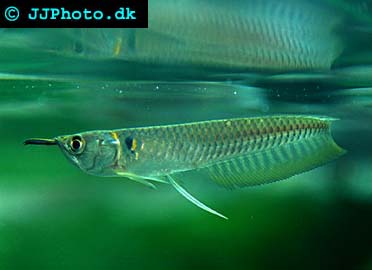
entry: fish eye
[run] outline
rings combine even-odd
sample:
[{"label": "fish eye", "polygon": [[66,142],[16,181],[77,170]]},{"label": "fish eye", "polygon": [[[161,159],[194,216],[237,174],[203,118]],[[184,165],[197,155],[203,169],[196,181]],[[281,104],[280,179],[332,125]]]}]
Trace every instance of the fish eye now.
[{"label": "fish eye", "polygon": [[70,148],[72,152],[77,154],[82,152],[82,151],[84,147],[84,141],[82,137],[77,135],[77,136],[72,137],[72,138],[70,142]]}]

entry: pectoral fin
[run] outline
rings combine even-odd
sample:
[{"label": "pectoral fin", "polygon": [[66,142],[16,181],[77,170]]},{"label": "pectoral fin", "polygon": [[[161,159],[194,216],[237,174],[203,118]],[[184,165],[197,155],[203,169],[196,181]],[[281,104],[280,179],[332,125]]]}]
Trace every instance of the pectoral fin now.
[{"label": "pectoral fin", "polygon": [[229,219],[227,217],[210,208],[195,198],[189,193],[175,180],[169,175],[167,175],[169,182],[178,192],[188,200],[200,208],[210,213],[218,216],[225,219]]},{"label": "pectoral fin", "polygon": [[[144,178],[140,176],[133,174],[117,172],[116,174],[119,176],[128,178],[134,181],[145,185],[154,189],[156,189],[156,186]],[[153,180],[152,178],[151,180]]]}]

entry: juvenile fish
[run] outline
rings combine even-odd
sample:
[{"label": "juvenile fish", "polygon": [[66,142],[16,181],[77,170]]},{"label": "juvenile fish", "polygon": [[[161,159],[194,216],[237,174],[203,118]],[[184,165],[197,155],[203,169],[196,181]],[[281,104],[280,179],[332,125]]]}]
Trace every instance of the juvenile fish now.
[{"label": "juvenile fish", "polygon": [[33,144],[58,145],[67,158],[86,173],[99,176],[115,176],[126,177],[153,187],[152,181],[169,183],[188,200],[205,210],[224,218],[226,217],[203,204],[186,191],[177,179],[187,176],[188,172],[195,171],[207,176],[215,182],[228,188],[240,187],[264,184],[284,179],[320,166],[342,155],[345,151],[334,142],[330,132],[330,124],[335,119],[309,116],[271,116],[265,117],[218,120],[181,124],[112,130],[90,131],[77,134],[57,137],[53,139],[27,139],[24,144]]}]

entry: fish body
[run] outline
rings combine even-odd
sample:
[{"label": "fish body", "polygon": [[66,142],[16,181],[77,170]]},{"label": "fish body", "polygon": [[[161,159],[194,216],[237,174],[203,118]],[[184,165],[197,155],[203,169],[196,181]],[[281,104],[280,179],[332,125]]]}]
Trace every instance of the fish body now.
[{"label": "fish body", "polygon": [[[176,180],[191,171],[197,171],[219,184],[229,188],[263,184],[287,178],[294,175],[314,168],[324,164],[342,155],[345,151],[334,142],[330,132],[330,124],[335,119],[309,116],[271,116],[264,117],[228,119],[160,126],[99,131],[90,131],[72,135],[55,137],[54,142],[58,144],[68,159],[85,172],[99,176],[116,176],[127,177],[136,181],[151,185],[149,181],[154,181],[170,183],[185,197],[203,209],[218,215],[223,216],[194,199]],[[45,140],[45,144],[52,144],[53,140]],[[35,140],[32,142],[40,144],[41,140]]]}]

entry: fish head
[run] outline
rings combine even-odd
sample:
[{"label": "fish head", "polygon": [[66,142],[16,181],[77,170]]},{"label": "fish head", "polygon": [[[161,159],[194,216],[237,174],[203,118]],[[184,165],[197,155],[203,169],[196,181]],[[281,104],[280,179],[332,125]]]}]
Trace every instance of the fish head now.
[{"label": "fish head", "polygon": [[117,140],[108,134],[103,132],[87,132],[83,133],[64,136],[59,136],[55,138],[57,144],[68,159],[75,165],[85,172],[91,174],[101,176],[109,176],[113,175],[112,170],[117,158],[118,151]]}]

